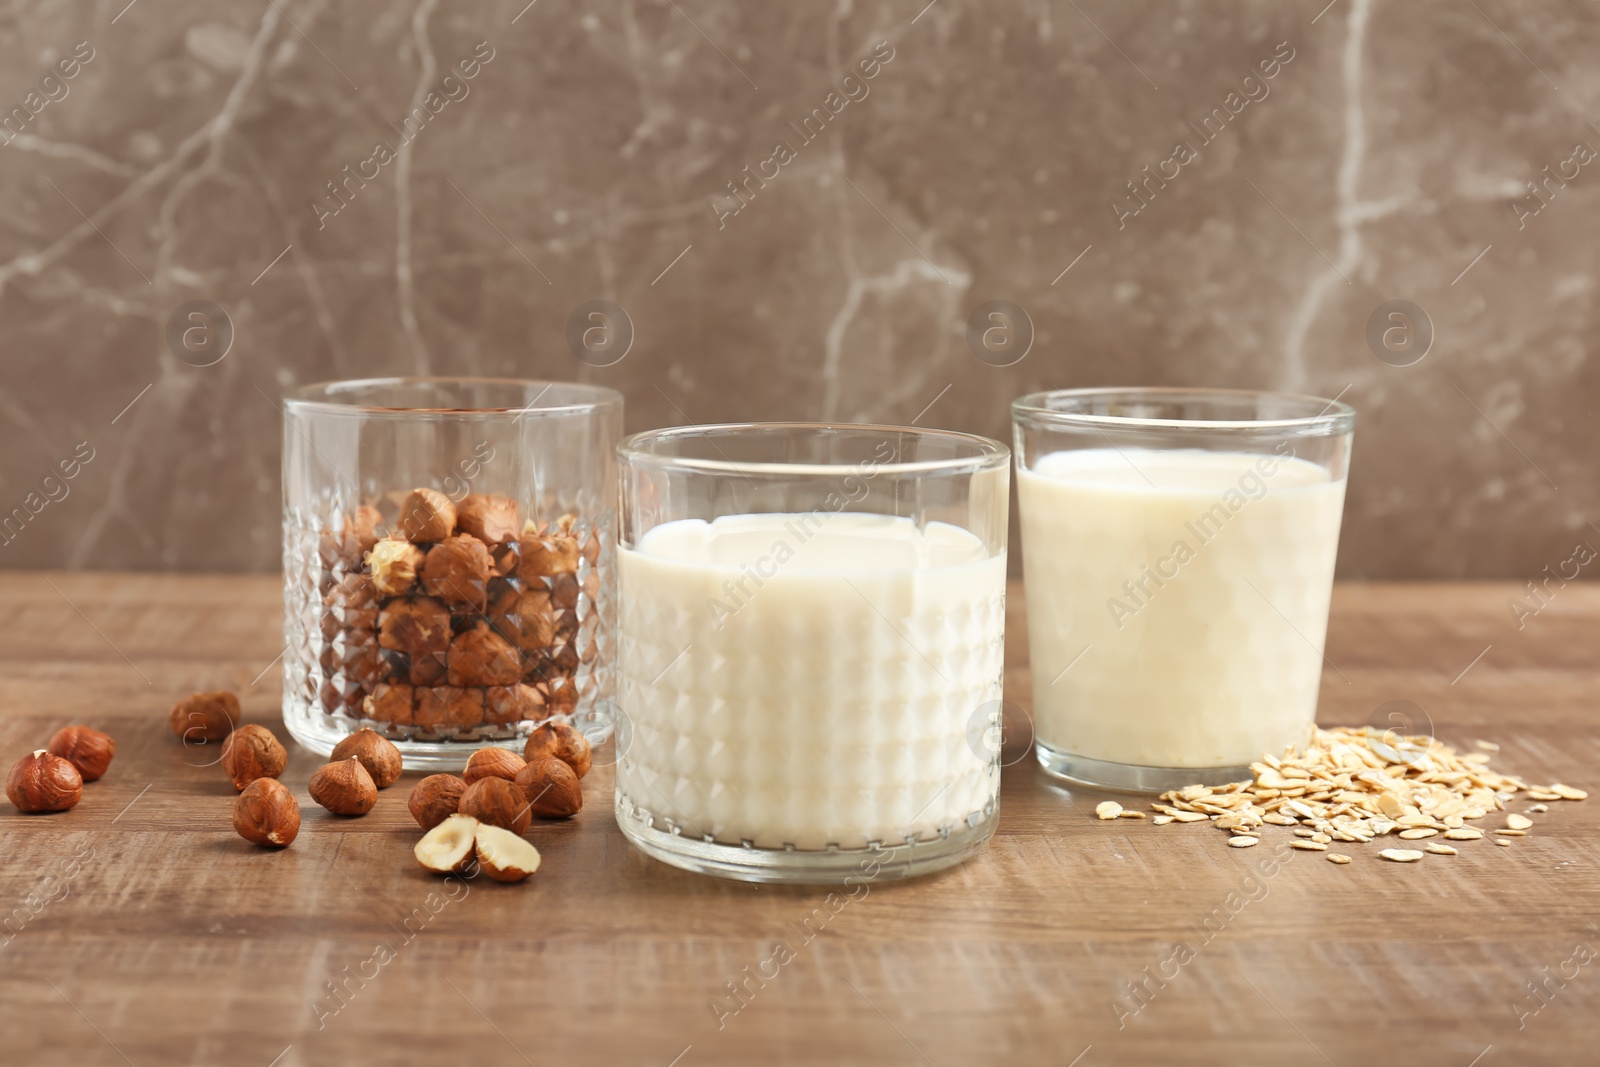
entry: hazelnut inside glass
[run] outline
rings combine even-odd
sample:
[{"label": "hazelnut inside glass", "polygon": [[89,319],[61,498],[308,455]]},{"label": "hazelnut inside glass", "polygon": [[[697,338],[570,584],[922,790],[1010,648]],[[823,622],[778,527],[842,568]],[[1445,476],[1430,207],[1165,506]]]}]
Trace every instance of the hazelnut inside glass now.
[{"label": "hazelnut inside glass", "polygon": [[405,378],[333,383],[304,388],[286,399],[284,460],[286,621],[284,715],[291,734],[316,752],[327,753],[347,734],[368,727],[398,744],[408,766],[462,766],[476,747],[515,740],[553,716],[573,721],[602,739],[609,725],[612,531],[614,522],[612,446],[621,429],[621,396],[612,390],[581,385],[510,380]]}]

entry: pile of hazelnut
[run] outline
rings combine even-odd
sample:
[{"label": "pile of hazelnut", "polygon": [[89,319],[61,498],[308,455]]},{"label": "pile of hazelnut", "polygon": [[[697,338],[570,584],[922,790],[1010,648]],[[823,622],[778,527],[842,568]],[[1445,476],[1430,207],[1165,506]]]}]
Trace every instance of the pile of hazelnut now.
[{"label": "pile of hazelnut", "polygon": [[475,861],[484,872],[498,881],[520,881],[539,868],[538,849],[521,837],[535,816],[553,819],[568,818],[582,809],[580,778],[588,772],[592,763],[589,743],[583,734],[562,722],[547,722],[531,733],[521,756],[505,748],[482,748],[472,755],[461,777],[438,773],[420,780],[409,798],[410,813],[426,832],[413,851],[422,867],[442,875],[464,870]]},{"label": "pile of hazelnut", "polygon": [[474,740],[516,737],[518,725],[574,711],[587,666],[598,662],[598,625],[592,625],[600,589],[596,566],[602,549],[597,533],[569,514],[550,522],[523,521],[517,502],[505,496],[473,493],[456,502],[437,490],[418,488],[404,495],[392,524],[373,505],[364,505],[320,535],[322,613],[314,686],[323,708],[331,714],[363,720],[390,737]]},{"label": "pile of hazelnut", "polygon": [[7,778],[6,789],[8,799],[20,811],[26,813],[46,813],[70,810],[81,801],[84,783],[95,781],[104,775],[115,754],[116,743],[109,735],[86,726],[76,725],[61,728],[51,736],[45,748],[36,750],[13,765]]},{"label": "pile of hazelnut", "polygon": [[[568,818],[582,809],[580,779],[592,766],[590,744],[583,734],[562,721],[544,722],[528,737],[522,756],[505,748],[482,748],[471,755],[462,777],[438,773],[420,780],[409,797],[409,811],[426,833],[413,852],[424,868],[441,873],[459,872],[475,861],[495,880],[510,882],[529,877],[540,864],[537,849],[521,837],[534,818]],[[256,724],[240,724],[240,705],[234,693],[221,691],[193,694],[173,707],[169,725],[186,743],[222,741],[221,765],[239,794],[232,813],[235,831],[249,842],[270,848],[285,848],[295,840],[300,828],[300,809],[291,790],[278,780],[287,765],[287,751],[270,729]],[[335,815],[359,817],[374,809],[379,791],[397,782],[403,771],[403,755],[393,743],[369,728],[344,737],[308,782],[310,798]],[[90,751],[85,738],[76,734],[64,743],[71,751]],[[76,803],[80,780],[69,804]]]}]

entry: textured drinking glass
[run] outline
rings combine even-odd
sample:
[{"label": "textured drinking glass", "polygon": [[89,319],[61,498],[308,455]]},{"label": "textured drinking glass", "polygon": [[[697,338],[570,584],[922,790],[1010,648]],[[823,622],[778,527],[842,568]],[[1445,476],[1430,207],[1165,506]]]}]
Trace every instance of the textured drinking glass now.
[{"label": "textured drinking glass", "polygon": [[1051,774],[1105,787],[1149,792],[1247,779],[1251,761],[1309,741],[1315,715],[1354,419],[1353,409],[1335,401],[1276,393],[1137,388],[1067,390],[1023,396],[1013,406],[1037,758]]},{"label": "textured drinking glass", "polygon": [[563,715],[601,741],[607,733],[612,674],[615,442],[621,434],[622,396],[612,390],[585,385],[490,379],[396,378],[312,385],[286,397],[283,463],[286,639],[283,717],[294,738],[324,755],[346,734],[367,726],[396,742],[409,766],[458,767],[480,745],[513,742],[546,718]]},{"label": "textured drinking glass", "polygon": [[832,882],[923,873],[959,862],[988,840],[997,819],[999,760],[993,737],[1002,684],[1009,452],[999,442],[957,433],[894,427],[803,424],[744,424],[658,430],[622,442],[622,506],[618,568],[619,627],[616,810],[622,831],[645,852],[683,868],[747,880]]}]

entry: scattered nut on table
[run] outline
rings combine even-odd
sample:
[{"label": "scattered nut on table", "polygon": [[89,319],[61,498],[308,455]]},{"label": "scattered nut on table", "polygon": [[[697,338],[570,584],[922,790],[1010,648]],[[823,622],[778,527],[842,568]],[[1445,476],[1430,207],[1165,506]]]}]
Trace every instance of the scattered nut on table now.
[{"label": "scattered nut on table", "polygon": [[541,725],[530,734],[524,748],[524,758],[530,763],[542,756],[552,756],[569,765],[579,778],[587,774],[592,764],[592,749],[587,737],[581,732],[564,722],[550,721]]},{"label": "scattered nut on table", "polygon": [[27,813],[65,812],[75,806],[82,797],[83,779],[78,769],[68,760],[41,748],[18,761],[9,772],[6,789],[9,800],[20,811]]},{"label": "scattered nut on table", "polygon": [[366,769],[376,788],[383,790],[397,781],[403,770],[403,756],[397,746],[371,729],[365,728],[343,738],[333,749],[329,760],[356,759]]},{"label": "scattered nut on table", "polygon": [[489,777],[470,784],[461,797],[459,812],[482,822],[502,827],[518,834],[523,832],[531,825],[532,810],[527,796],[522,788],[502,778]]},{"label": "scattered nut on table", "polygon": [[441,773],[427,776],[417,783],[408,800],[408,808],[415,821],[425,830],[430,830],[458,812],[461,798],[468,785],[463,779],[453,775]]},{"label": "scattered nut on table", "polygon": [[247,724],[233,731],[224,742],[221,759],[223,769],[229,776],[236,790],[242,791],[252,782],[261,778],[278,778],[287,766],[287,752],[270,729],[256,724]]},{"label": "scattered nut on table", "polygon": [[95,781],[103,776],[115,755],[116,743],[108,734],[82,725],[62,727],[52,735],[45,748],[52,754],[66,759],[76,767],[85,782]]},{"label": "scattered nut on table", "polygon": [[241,716],[240,704],[236,695],[228,691],[213,691],[194,694],[179,701],[172,709],[169,716],[169,724],[174,734],[186,743],[223,740],[239,723]]},{"label": "scattered nut on table", "polygon": [[287,847],[297,836],[300,825],[300,815],[298,803],[288,788],[275,778],[258,778],[247,786],[235,801],[233,813],[233,825],[238,834],[254,844],[276,848]]},{"label": "scattered nut on table", "polygon": [[333,814],[347,816],[361,816],[370,811],[376,802],[377,789],[373,779],[359,760],[352,757],[328,763],[312,775],[308,785],[308,790],[313,800]]},{"label": "scattered nut on table", "polygon": [[580,812],[583,802],[581,788],[577,774],[567,763],[552,756],[541,756],[529,763],[516,775],[515,783],[525,795],[533,813],[543,818],[565,818]]},{"label": "scattered nut on table", "polygon": [[526,760],[515,752],[499,747],[487,747],[476,750],[469,759],[461,778],[469,785],[485,777],[495,777],[514,781],[527,764]]}]

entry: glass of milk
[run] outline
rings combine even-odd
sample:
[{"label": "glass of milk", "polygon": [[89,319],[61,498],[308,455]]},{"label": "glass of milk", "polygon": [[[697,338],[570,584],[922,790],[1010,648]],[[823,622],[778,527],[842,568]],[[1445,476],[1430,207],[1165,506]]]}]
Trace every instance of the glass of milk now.
[{"label": "glass of milk", "polygon": [[995,829],[1000,768],[994,727],[1001,699],[1010,452],[997,441],[953,432],[887,426],[741,423],[657,430],[627,438],[618,447],[621,475],[616,812],[623,834],[651,856],[687,869],[757,882],[851,882],[924,873],[954,864],[980,848]]},{"label": "glass of milk", "polygon": [[1355,412],[1336,400],[1248,391],[1133,388],[1060,390],[1023,396],[1013,406],[1037,758],[1050,774],[1103,787],[1147,792],[1246,779],[1251,762],[1310,739],[1325,659],[1323,651]]}]

